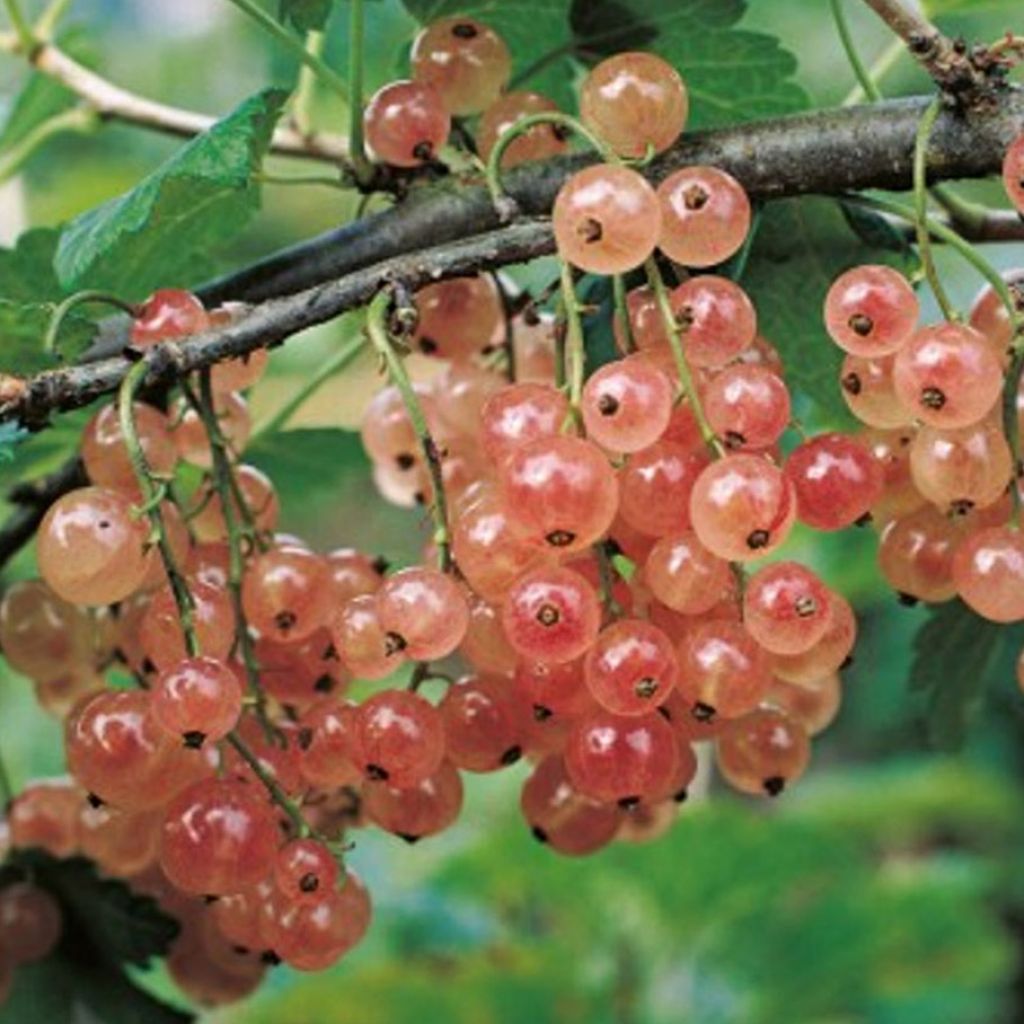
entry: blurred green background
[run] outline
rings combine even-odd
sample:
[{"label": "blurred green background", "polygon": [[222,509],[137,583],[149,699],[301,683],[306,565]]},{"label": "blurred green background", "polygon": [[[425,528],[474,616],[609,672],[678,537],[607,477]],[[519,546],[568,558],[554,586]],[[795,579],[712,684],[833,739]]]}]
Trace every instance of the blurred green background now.
[{"label": "blurred green background", "polygon": [[[772,805],[739,799],[711,780],[665,836],[649,846],[619,845],[583,862],[561,860],[534,842],[516,814],[523,768],[470,780],[464,818],[449,834],[413,847],[379,833],[360,833],[351,860],[373,892],[377,919],[368,941],[334,970],[313,978],[277,968],[253,1000],[202,1019],[251,1024],[361,1024],[535,1022],[754,1024],[986,1024],[1024,1021],[1024,705],[1008,661],[983,697],[962,752],[938,753],[929,746],[921,698],[907,688],[913,636],[928,612],[899,606],[874,569],[874,536],[863,531],[839,537],[799,537],[791,548],[855,601],[863,626],[854,664],[844,676],[844,704],[838,723],[816,742],[812,770],[801,784]],[[82,46],[110,78],[148,96],[207,111],[225,111],[268,81],[290,81],[294,66],[229,4],[212,0],[77,0],[71,21],[82,26]],[[422,537],[418,515],[389,508],[376,498],[357,439],[339,432],[356,424],[374,369],[368,362],[325,388],[293,422],[294,429],[260,444],[250,458],[273,474],[283,496],[283,527],[323,546],[349,544],[404,562],[414,559]],[[128,188],[173,151],[176,142],[117,125],[93,136],[56,139],[0,190],[0,243],[9,244],[27,225],[53,225]],[[841,102],[853,84],[825,0],[752,0],[743,27],[776,34],[801,62],[797,77],[817,106]],[[353,199],[332,190],[267,186],[262,215],[208,269],[235,266],[352,217]],[[38,711],[24,679],[0,677],[0,743],[17,781],[62,770],[58,725]],[[271,413],[356,325],[344,320],[274,353],[270,373],[252,398],[257,417]],[[395,78],[415,26],[396,0],[368,4],[368,87]],[[1014,3],[947,2],[943,27],[971,38],[993,39],[1006,29]],[[885,29],[862,4],[846,3],[861,53],[869,63],[889,45]],[[924,77],[902,56],[883,82],[889,96],[923,90]],[[980,281],[941,252],[951,294],[963,307]],[[340,1],[328,35],[328,57],[340,68],[345,60],[345,3]],[[15,60],[0,61],[0,103],[11,101],[22,72]],[[1000,267],[1024,265],[1024,247],[1006,245],[988,253]],[[317,123],[341,129],[344,110],[321,96]],[[963,194],[999,202],[996,186],[971,183]],[[8,570],[11,577],[33,571],[27,552]],[[300,166],[273,159],[270,171],[293,174]],[[950,687],[967,670],[948,664]],[[70,416],[60,431],[72,431],[81,420]],[[18,462],[3,469],[5,479],[18,475]]]}]

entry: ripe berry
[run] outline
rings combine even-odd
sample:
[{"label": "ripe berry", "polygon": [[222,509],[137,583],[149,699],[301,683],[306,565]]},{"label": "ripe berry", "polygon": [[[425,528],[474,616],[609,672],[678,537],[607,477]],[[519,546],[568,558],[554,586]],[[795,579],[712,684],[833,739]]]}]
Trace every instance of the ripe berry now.
[{"label": "ripe berry", "polygon": [[683,335],[683,344],[688,363],[701,367],[720,367],[736,357],[754,341],[757,331],[756,313],[750,299],[740,287],[728,279],[711,275],[703,275],[690,279],[674,289],[671,295],[672,308]]},{"label": "ripe berry", "polygon": [[[1012,341],[1013,330],[1010,320],[1010,315],[1006,305],[991,285],[986,284],[977,295],[970,311],[969,324],[987,339],[997,354],[1002,357]],[[1024,268],[1015,268],[1003,272],[1002,277],[1011,286],[1011,290],[1024,297]]]},{"label": "ripe berry", "polygon": [[664,632],[652,624],[636,619],[621,619],[603,630],[586,656],[584,666],[584,680],[594,698],[606,709],[620,715],[638,715],[646,713],[664,701],[676,683],[678,668],[672,642]]},{"label": "ripe berry", "polygon": [[[126,492],[136,499],[139,493],[138,483],[128,455],[116,405],[106,405],[90,419],[83,431],[81,443],[82,460],[90,482],[98,486]],[[137,434],[150,472],[158,477],[171,475],[178,460],[165,413],[147,404],[138,402],[133,404],[133,417]]]},{"label": "ripe berry", "polygon": [[759,796],[777,796],[806,770],[810,755],[810,746],[806,730],[796,721],[778,710],[765,707],[727,724],[717,739],[715,749],[717,765],[726,781],[741,792]]},{"label": "ripe berry", "polygon": [[404,690],[383,690],[360,705],[354,719],[352,736],[353,760],[369,780],[386,781],[400,787],[415,785],[436,771],[443,760],[445,745],[444,726],[440,713],[421,696]]},{"label": "ripe berry", "polygon": [[766,705],[779,711],[802,726],[809,736],[813,737],[826,729],[834,720],[839,712],[842,696],[840,679],[836,673],[814,680],[811,685],[796,685],[777,679],[773,682],[765,699]]},{"label": "ripe berry", "polygon": [[[504,330],[504,313],[501,298],[492,275],[453,278],[424,287],[414,295],[419,317],[412,342],[423,354],[450,360],[468,360],[490,347],[501,343]],[[440,394],[440,398],[447,403],[447,394]],[[404,404],[401,411],[404,416]]]},{"label": "ripe berry", "polygon": [[913,414],[904,407],[896,394],[893,376],[895,356],[866,358],[848,354],[844,360],[840,375],[841,390],[848,407],[855,417],[868,426],[884,429],[891,429],[906,426],[913,420]]},{"label": "ripe berry", "polygon": [[882,573],[896,592],[909,598],[932,602],[943,602],[956,595],[956,586],[952,579],[952,560],[954,552],[961,539],[961,533],[956,524],[929,504],[895,521],[884,530],[879,549],[879,563]]},{"label": "ripe berry", "polygon": [[513,690],[506,680],[467,677],[450,686],[438,707],[444,722],[448,758],[457,768],[475,772],[491,772],[513,763],[521,757],[523,740],[519,710]]},{"label": "ripe berry", "polygon": [[553,210],[553,225],[559,254],[564,260],[585,271],[597,274],[623,273],[640,265],[655,250],[661,227],[661,214],[656,195],[645,179],[634,170],[622,166],[596,165],[575,173],[563,185],[556,198]]},{"label": "ripe berry", "polygon": [[857,630],[856,620],[849,604],[839,593],[831,592],[829,596],[830,616],[824,634],[814,645],[802,652],[790,655],[774,654],[771,659],[773,672],[779,679],[798,685],[809,685],[834,673],[844,666],[853,649]]},{"label": "ripe berry", "polygon": [[129,596],[142,584],[149,567],[148,520],[134,514],[130,498],[120,492],[98,487],[86,487],[67,492],[50,506],[39,528],[37,539],[37,560],[41,576],[57,595],[74,604],[95,605],[113,604]]},{"label": "ripe berry", "polygon": [[653,363],[642,355],[636,355],[604,365],[589,377],[583,389],[581,411],[588,438],[609,451],[627,453],[636,452],[654,443],[664,432],[670,421],[673,401],[672,386],[668,377]]},{"label": "ripe berry", "polygon": [[155,292],[141,305],[132,325],[131,334],[131,344],[138,348],[148,347],[158,342],[202,332],[209,327],[209,319],[201,302],[189,292],[175,289],[163,289]]},{"label": "ripe berry", "polygon": [[1003,385],[1003,374],[1000,361],[982,336],[969,327],[953,322],[920,329],[898,353],[894,366],[894,385],[898,397],[908,411],[929,425],[953,428],[967,426],[982,419],[997,402]]},{"label": "ripe berry", "polygon": [[824,316],[827,330],[837,344],[849,353],[867,358],[873,358],[897,352],[908,342],[917,325],[919,305],[916,295],[907,280],[897,271],[885,266],[866,265],[856,267],[837,278],[826,296]]},{"label": "ripe berry", "polygon": [[616,514],[619,498],[615,474],[604,454],[588,441],[568,436],[556,436],[537,440],[518,448],[508,456],[499,471],[501,499],[510,522],[526,539],[560,554],[583,550],[599,539],[607,530]]},{"label": "ripe berry", "polygon": [[1024,134],[1017,137],[1010,145],[1005,154],[1002,171],[1004,185],[1011,202],[1019,213],[1024,215]]},{"label": "ripe berry", "polygon": [[400,646],[407,659],[424,661],[439,659],[452,653],[462,641],[468,624],[468,607],[463,590],[451,577],[428,567],[416,567],[403,570],[387,578],[375,595],[380,625],[389,639]]},{"label": "ripe berry", "polygon": [[360,774],[353,761],[355,756],[354,735],[357,706],[347,701],[326,699],[307,709],[300,718],[297,743],[299,768],[304,779],[315,786],[327,789],[348,785],[358,781]]},{"label": "ripe berry", "polygon": [[824,637],[832,618],[831,594],[819,577],[800,563],[789,561],[763,567],[748,580],[743,597],[744,626],[757,643],[774,654],[793,655],[809,650]]},{"label": "ripe berry", "polygon": [[643,577],[652,594],[668,608],[686,615],[699,615],[711,610],[721,599],[730,586],[730,570],[728,562],[712,554],[701,544],[691,529],[667,534],[661,537],[651,550],[644,565]]},{"label": "ripe berry", "polygon": [[[158,669],[169,669],[187,656],[185,641],[176,599],[170,586],[166,585],[152,596],[138,629],[138,639],[146,658]],[[234,643],[235,624],[233,607],[227,589],[196,580],[188,582],[193,605],[193,622],[201,654],[226,662]]]},{"label": "ripe berry", "polygon": [[450,117],[439,92],[430,84],[412,81],[396,81],[384,86],[375,93],[365,108],[364,121],[367,142],[377,156],[385,163],[404,168],[416,167],[433,160],[446,141],[450,130]]},{"label": "ripe berry", "polygon": [[395,638],[388,636],[380,621],[378,605],[374,594],[355,597],[337,610],[329,624],[330,631],[337,653],[343,664],[356,678],[373,680],[383,678],[399,667],[405,659],[403,647]]},{"label": "ripe berry", "polygon": [[80,787],[67,779],[28,784],[13,800],[7,810],[11,847],[17,850],[38,847],[58,858],[66,858],[76,852],[78,841],[78,817],[85,800],[85,794]]},{"label": "ripe berry", "polygon": [[584,123],[621,156],[640,158],[650,149],[659,154],[672,145],[683,131],[689,109],[687,89],[675,69],[660,57],[646,52],[624,52],[605,59],[590,71],[582,86],[580,98],[580,116]]},{"label": "ripe berry", "polygon": [[704,469],[694,485],[690,503],[690,515],[697,537],[708,550],[726,560],[746,561],[769,554],[783,543],[788,535],[796,515],[796,499],[791,483],[776,466],[759,455],[735,454],[713,462]]},{"label": "ripe berry", "polygon": [[499,463],[514,450],[536,440],[558,436],[568,415],[568,402],[564,394],[552,386],[535,383],[517,383],[498,390],[485,403],[480,414],[480,443],[486,453],[495,463]]},{"label": "ripe berry", "polygon": [[1010,526],[995,526],[975,532],[958,546],[952,559],[952,580],[961,598],[980,615],[992,621],[1002,623],[1016,622],[1024,619],[1024,538],[1018,530]]},{"label": "ripe berry", "polygon": [[598,634],[601,618],[601,610],[596,591],[582,575],[569,569],[553,567],[537,569],[522,576],[510,589],[503,603],[502,621],[510,644],[522,658],[545,663],[562,663],[575,660],[588,650]]},{"label": "ripe berry", "polygon": [[839,433],[826,433],[805,441],[792,452],[785,465],[784,472],[794,489],[797,501],[797,515],[801,522],[820,530],[836,530],[851,525],[866,515],[882,493],[883,481],[881,469],[868,451],[858,440]]},{"label": "ripe berry", "polygon": [[521,662],[515,667],[514,686],[517,697],[528,705],[530,713],[536,718],[542,720],[552,716],[577,717],[593,705],[593,701],[584,683],[582,659],[561,664],[548,664],[536,662]]},{"label": "ripe berry", "polygon": [[664,790],[676,770],[678,754],[675,734],[665,718],[656,712],[635,716],[620,716],[602,709],[574,722],[566,739],[565,766],[572,785],[582,794],[605,803],[618,803],[626,808],[653,794]]},{"label": "ripe berry", "polygon": [[714,167],[692,166],[675,172],[662,181],[657,190],[662,212],[662,230],[658,246],[671,259],[689,267],[707,267],[721,263],[738,251],[749,233],[751,220],[751,205],[745,190],[731,175]]},{"label": "ripe berry", "polygon": [[223,662],[209,657],[184,659],[160,673],[150,691],[150,706],[154,721],[169,733],[184,740],[189,746],[201,746],[204,741],[217,742],[229,733],[236,725],[242,710],[242,686],[236,673]]},{"label": "ripe berry", "polygon": [[[510,92],[496,99],[483,113],[477,133],[477,143],[481,158],[486,161],[500,137],[522,118],[532,114],[556,112],[558,106],[546,97],[534,92]],[[502,168],[509,168],[529,161],[545,159],[560,155],[567,151],[568,143],[560,127],[553,124],[538,124],[519,135],[506,148],[501,161]]]},{"label": "ripe berry", "polygon": [[739,363],[717,373],[704,389],[703,406],[708,422],[727,448],[734,450],[768,448],[776,442],[789,424],[791,413],[789,392],[781,376],[762,366]]},{"label": "ripe berry", "polygon": [[54,950],[60,938],[63,926],[60,908],[53,896],[46,890],[28,882],[15,882],[0,890],[0,934],[4,939],[4,952],[18,964],[28,963],[45,958]]},{"label": "ripe berry", "polygon": [[278,890],[289,903],[296,905],[313,905],[335,888],[338,877],[338,864],[330,850],[321,842],[311,839],[296,839],[287,843],[278,851],[274,860],[273,877]]},{"label": "ripe berry", "polygon": [[437,90],[445,107],[454,115],[460,117],[480,113],[498,98],[508,82],[511,71],[511,58],[507,47],[498,34],[479,21],[461,15],[437,20],[425,27],[415,39],[411,52],[412,75],[417,82],[429,84]]},{"label": "ripe berry", "polygon": [[630,526],[644,534],[656,537],[686,529],[690,526],[690,498],[697,480],[707,465],[705,453],[693,453],[680,444],[661,441],[633,455],[620,475],[620,515]]},{"label": "ripe berry", "polygon": [[248,623],[263,636],[283,642],[294,642],[304,639],[325,624],[330,608],[329,570],[324,558],[300,547],[291,545],[275,547],[256,556],[247,567],[242,586],[242,603]]},{"label": "ripe berry", "polygon": [[398,787],[384,781],[366,783],[362,791],[363,806],[368,818],[379,827],[412,843],[443,831],[455,823],[462,808],[463,786],[459,773],[450,761],[445,760],[435,772],[415,785],[408,787]]}]

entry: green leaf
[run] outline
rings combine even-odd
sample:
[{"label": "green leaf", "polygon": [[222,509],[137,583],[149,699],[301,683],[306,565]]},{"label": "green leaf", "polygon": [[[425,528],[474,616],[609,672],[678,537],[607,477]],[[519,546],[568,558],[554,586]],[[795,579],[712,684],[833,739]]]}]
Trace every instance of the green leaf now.
[{"label": "green leaf", "polygon": [[2,355],[4,372],[17,375],[26,375],[57,365],[60,359],[72,360],[89,346],[97,331],[93,323],[79,316],[71,315],[65,319],[60,334],[60,358],[43,350],[43,339],[53,313],[53,305],[45,303],[21,303],[0,298],[0,351]]},{"label": "green leaf", "polygon": [[1019,0],[924,0],[923,5],[925,14],[931,17],[954,14],[1006,13],[1008,17],[1019,17],[1020,11]]},{"label": "green leaf", "polygon": [[927,695],[927,732],[934,745],[941,750],[955,750],[963,745],[971,719],[978,709],[986,688],[1012,673],[1012,667],[1006,664],[1008,652],[1015,655],[1020,647],[1019,630],[1014,644],[1010,634],[1016,631],[979,617],[960,601],[951,601],[935,609],[931,617],[919,630],[914,641],[915,655],[909,678],[910,687]]},{"label": "green leaf", "polygon": [[[9,115],[0,132],[0,152],[8,150],[21,141],[39,125],[75,105],[79,99],[77,95],[50,76],[32,70],[12,104]],[[93,49],[86,44],[84,33],[80,30],[73,30],[60,36],[57,42],[65,52],[87,66],[92,66]]]},{"label": "green leaf", "polygon": [[279,21],[291,25],[300,32],[318,31],[323,29],[331,13],[334,0],[281,0],[279,8]]},{"label": "green leaf", "polygon": [[807,96],[793,80],[797,60],[773,37],[736,28],[746,9],[746,0],[683,0],[657,4],[647,0],[405,0],[405,7],[424,24],[449,13],[476,16],[499,32],[510,46],[518,73],[537,66],[525,86],[548,94],[567,109],[574,108],[572,56],[590,64],[616,51],[639,48],[658,53],[676,67],[686,82],[692,103],[688,127],[727,123],[806,108]]},{"label": "green leaf", "polygon": [[786,367],[787,381],[808,396],[829,418],[845,422],[849,417],[838,383],[843,354],[826,333],[821,312],[827,290],[836,276],[850,267],[862,263],[886,263],[908,273],[912,268],[909,255],[866,244],[850,227],[837,202],[819,197],[773,202],[764,210],[742,282],[756,304],[761,332],[778,347]]},{"label": "green leaf", "polygon": [[63,929],[59,947],[46,961],[19,968],[11,997],[0,1012],[0,1024],[22,1024],[27,1021],[44,1020],[51,1024],[77,1024],[82,1021],[98,1021],[104,1024],[183,1024],[193,1018],[159,1002],[131,982],[124,971],[125,964],[145,968],[153,958],[165,954],[180,927],[158,907],[154,900],[132,893],[123,882],[99,877],[93,864],[82,858],[58,860],[38,850],[18,851],[3,869],[5,883],[24,876],[51,893],[61,906]]},{"label": "green leaf", "polygon": [[63,230],[56,256],[56,270],[61,283],[70,290],[88,287],[112,290],[128,298],[144,296],[158,286],[192,283],[197,257],[233,238],[260,206],[260,190],[255,178],[288,94],[284,90],[268,89],[245,101],[235,111],[189,143],[130,192],[76,218]]},{"label": "green leaf", "polygon": [[61,232],[54,228],[36,228],[28,231],[18,238],[13,249],[0,248],[0,298],[22,302],[42,302],[61,299],[65,295],[56,276],[53,264]]}]

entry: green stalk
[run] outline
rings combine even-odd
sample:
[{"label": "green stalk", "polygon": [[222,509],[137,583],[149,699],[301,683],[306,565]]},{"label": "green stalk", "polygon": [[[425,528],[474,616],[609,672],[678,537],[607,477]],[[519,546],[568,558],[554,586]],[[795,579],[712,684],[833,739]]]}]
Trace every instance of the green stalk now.
[{"label": "green stalk", "polygon": [[257,427],[250,438],[250,442],[264,435],[273,434],[282,430],[304,403],[329,380],[350,365],[364,349],[365,339],[361,336],[356,336],[340,346],[335,352],[271,417]]},{"label": "green stalk", "polygon": [[392,300],[388,291],[380,291],[372,301],[367,312],[366,330],[370,340],[387,369],[389,377],[400,393],[408,415],[423,452],[432,484],[433,494],[431,512],[435,530],[434,538],[438,551],[438,564],[442,572],[450,572],[453,566],[446,500],[439,451],[432,437],[422,408],[402,360],[395,350],[387,323],[387,319]]},{"label": "green stalk", "polygon": [[228,0],[255,21],[278,42],[315,73],[324,84],[348,102],[349,97],[346,83],[320,56],[306,49],[303,43],[289,32],[286,28],[264,10],[253,0]]},{"label": "green stalk", "polygon": [[648,281],[654,293],[668,338],[684,394],[692,409],[703,441],[713,456],[720,457],[723,453],[720,443],[703,410],[698,391],[684,353],[680,328],[672,309],[668,291],[654,257],[647,258],[645,266]]},{"label": "green stalk", "polygon": [[955,321],[959,319],[935,266],[931,243],[931,235],[928,227],[927,201],[928,197],[926,176],[927,164],[927,145],[935,123],[942,108],[942,100],[937,96],[927,108],[919,124],[915,139],[913,170],[913,179],[916,235],[919,250],[926,277],[946,320]]},{"label": "green stalk", "polygon": [[848,61],[865,96],[870,102],[877,102],[881,100],[882,96],[874,80],[862,61],[858,52],[850,30],[849,25],[842,7],[842,0],[830,0],[833,17],[837,31]]},{"label": "green stalk", "polygon": [[31,55],[36,48],[37,42],[27,19],[21,8],[19,0],[4,0],[4,5],[13,30],[18,40],[20,49],[27,55]]},{"label": "green stalk", "polygon": [[[300,70],[292,107],[292,120],[300,134],[307,137],[313,134],[312,105],[314,100],[317,77],[308,64],[303,64]],[[311,31],[306,35],[305,49],[315,57],[322,57],[324,44],[324,33],[320,31]]]},{"label": "green stalk", "polygon": [[38,124],[0,158],[0,183],[8,180],[21,170],[25,163],[50,139],[65,132],[75,132],[86,133],[95,129],[100,123],[99,117],[91,107],[84,105],[79,105],[50,117]]},{"label": "green stalk", "polygon": [[578,417],[585,375],[585,342],[580,315],[580,306],[576,295],[571,268],[568,263],[561,261],[560,269],[561,298],[566,320],[566,342],[564,355],[565,375],[568,385],[570,407],[574,417]]},{"label": "green stalk", "polygon": [[613,288],[614,318],[619,327],[621,336],[623,340],[626,353],[635,352],[637,348],[628,312],[628,304],[624,278],[621,274],[617,274],[613,276]]},{"label": "green stalk", "polygon": [[362,184],[369,183],[373,174],[373,168],[366,154],[364,135],[364,90],[363,81],[364,59],[364,19],[363,0],[351,0],[349,28],[349,64],[348,68],[349,118],[349,139],[350,157],[356,180]]},{"label": "green stalk", "polygon": [[96,290],[84,290],[71,295],[56,306],[50,320],[43,341],[43,350],[49,353],[57,353],[57,342],[60,329],[64,321],[74,308],[80,305],[92,303],[101,303],[113,306],[134,317],[140,312],[138,306],[108,292]]}]

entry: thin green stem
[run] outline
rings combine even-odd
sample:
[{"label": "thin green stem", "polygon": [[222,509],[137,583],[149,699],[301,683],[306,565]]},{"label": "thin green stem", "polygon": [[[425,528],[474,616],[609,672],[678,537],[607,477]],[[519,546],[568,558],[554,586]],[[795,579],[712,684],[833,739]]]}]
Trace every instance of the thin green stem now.
[{"label": "thin green stem", "polygon": [[95,290],[85,290],[71,295],[56,306],[50,320],[43,342],[44,352],[57,353],[57,340],[62,324],[73,309],[80,305],[91,303],[101,303],[114,306],[134,317],[138,315],[138,306],[107,292]]},{"label": "thin green stem", "polygon": [[648,282],[654,293],[669,340],[677,371],[685,397],[692,409],[703,441],[713,456],[719,457],[724,453],[721,444],[706,417],[701,403],[699,394],[683,349],[682,333],[671,304],[668,291],[654,257],[647,258],[645,265]]},{"label": "thin green stem", "polygon": [[350,158],[354,175],[360,184],[366,184],[373,178],[373,168],[366,154],[364,135],[364,88],[363,83],[364,61],[364,19],[363,0],[350,0],[348,85],[349,99],[349,140]]},{"label": "thin green stem", "polygon": [[919,123],[915,139],[913,173],[915,224],[918,247],[926,278],[946,320],[953,321],[959,319],[935,265],[931,242],[931,235],[928,228],[927,155],[928,142],[935,123],[942,108],[941,98],[935,97],[926,110]]},{"label": "thin green stem", "polygon": [[52,0],[37,20],[34,31],[37,39],[47,41],[51,39],[58,25],[71,6],[73,0]]},{"label": "thin green stem", "polygon": [[585,375],[585,342],[580,313],[580,306],[576,295],[571,266],[563,260],[560,271],[561,297],[566,319],[565,374],[568,383],[569,403],[574,417],[578,417]]},{"label": "thin green stem", "polygon": [[298,838],[307,838],[316,834],[304,817],[299,807],[283,790],[244,741],[233,731],[225,739],[248,765],[266,789],[275,803],[282,809],[294,825]]},{"label": "thin green stem", "polygon": [[981,204],[966,200],[961,197],[947,185],[935,184],[929,190],[932,197],[949,215],[953,225],[970,230],[979,230],[986,221],[988,212],[987,208]]},{"label": "thin green stem", "polygon": [[30,25],[21,7],[19,0],[4,0],[4,5],[12,28],[18,40],[20,49],[26,54],[32,54],[36,47],[37,43]]},{"label": "thin green stem", "polygon": [[237,518],[231,483],[233,475],[225,438],[217,417],[211,380],[211,373],[209,367],[200,374],[200,394],[197,402],[191,390],[186,394],[201,419],[208,437],[212,459],[212,481],[221,506],[228,542],[228,586],[234,611],[236,647],[240,655],[245,669],[248,688],[258,716],[269,739],[277,738],[266,714],[266,696],[259,679],[259,669],[242,602],[242,585],[244,573],[243,534]]},{"label": "thin green stem", "polygon": [[381,290],[372,301],[367,311],[366,330],[370,340],[386,367],[389,377],[400,393],[408,415],[423,452],[432,486],[433,496],[431,506],[439,569],[444,572],[452,571],[451,541],[440,454],[431,434],[420,402],[401,358],[395,349],[388,325],[388,316],[393,301],[389,292]]},{"label": "thin green stem", "polygon": [[365,340],[360,334],[340,346],[330,358],[320,366],[286,402],[269,418],[255,429],[249,441],[265,435],[271,435],[283,429],[305,402],[328,381],[350,365],[365,348]]},{"label": "thin green stem", "polygon": [[90,106],[80,105],[59,113],[41,122],[25,135],[18,143],[4,153],[0,161],[0,183],[8,180],[21,170],[24,165],[44,144],[57,135],[67,132],[86,133],[96,129],[100,123],[100,118]]},{"label": "thin green stem", "polygon": [[614,593],[615,578],[618,574],[613,562],[611,553],[606,542],[599,542],[593,546],[594,553],[597,563],[601,597],[602,603],[607,613],[615,618],[622,617],[623,610]]},{"label": "thin green stem", "polygon": [[[317,76],[308,64],[303,64],[300,70],[292,107],[291,119],[299,133],[307,137],[313,134],[312,106],[316,90]],[[324,36],[323,31],[311,31],[306,36],[305,47],[308,52],[319,58],[323,56]]]},{"label": "thin green stem", "polygon": [[[868,69],[868,76],[870,80],[876,87],[888,73],[906,51],[906,47],[901,39],[895,37]],[[849,106],[863,102],[868,97],[862,86],[858,83],[847,95],[842,102],[842,106]]]},{"label": "thin green stem", "polygon": [[340,177],[320,176],[290,176],[259,173],[253,177],[258,182],[265,184],[279,186],[322,186],[344,191],[347,187]]},{"label": "thin green stem", "polygon": [[879,102],[882,97],[878,88],[864,64],[858,52],[843,9],[843,0],[830,0],[833,17],[837,31],[848,61],[860,86],[868,100],[872,102]]},{"label": "thin green stem", "polygon": [[570,130],[581,137],[609,163],[621,163],[619,157],[607,145],[588,129],[576,118],[561,112],[543,112],[523,117],[500,135],[488,158],[486,166],[486,182],[495,206],[501,209],[507,205],[508,199],[503,190],[501,179],[501,161],[507,148],[521,135],[539,125],[549,125],[560,126]]},{"label": "thin green stem", "polygon": [[628,312],[627,296],[624,277],[620,274],[615,274],[612,279],[613,287],[614,316],[615,322],[619,329],[619,334],[626,352],[630,353],[636,351],[636,345]]},{"label": "thin green stem", "polygon": [[264,10],[253,0],[228,0],[249,16],[299,60],[313,71],[325,85],[348,102],[349,97],[346,83],[320,56],[307,50],[303,42],[290,33],[286,28]]},{"label": "thin green stem", "polygon": [[148,371],[147,361],[143,360],[135,364],[126,375],[119,389],[119,421],[128,456],[142,496],[142,507],[149,520],[176,604],[188,656],[199,656],[200,647],[194,623],[194,599],[178,566],[170,544],[160,505],[160,490],[150,471],[137,431],[134,406],[136,394],[141,387]]}]

